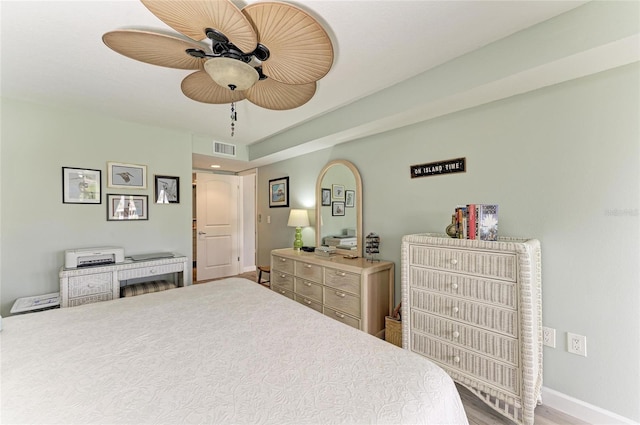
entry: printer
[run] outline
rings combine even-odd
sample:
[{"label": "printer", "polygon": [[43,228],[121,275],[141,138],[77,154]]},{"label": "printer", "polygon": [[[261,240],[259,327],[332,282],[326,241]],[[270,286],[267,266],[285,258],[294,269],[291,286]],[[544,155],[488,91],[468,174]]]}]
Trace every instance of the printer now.
[{"label": "printer", "polygon": [[65,250],[65,268],[74,268],[119,263],[124,261],[124,249],[119,247],[97,247],[95,248],[88,248]]}]

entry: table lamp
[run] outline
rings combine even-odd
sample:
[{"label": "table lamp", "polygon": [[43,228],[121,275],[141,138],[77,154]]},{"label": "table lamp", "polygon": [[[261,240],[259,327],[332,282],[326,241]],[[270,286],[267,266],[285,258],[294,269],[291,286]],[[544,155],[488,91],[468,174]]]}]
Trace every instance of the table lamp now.
[{"label": "table lamp", "polygon": [[295,227],[296,229],[294,245],[294,249],[298,251],[302,248],[303,244],[301,230],[302,227],[310,226],[307,210],[301,209],[292,209],[289,216],[288,223],[288,227]]}]

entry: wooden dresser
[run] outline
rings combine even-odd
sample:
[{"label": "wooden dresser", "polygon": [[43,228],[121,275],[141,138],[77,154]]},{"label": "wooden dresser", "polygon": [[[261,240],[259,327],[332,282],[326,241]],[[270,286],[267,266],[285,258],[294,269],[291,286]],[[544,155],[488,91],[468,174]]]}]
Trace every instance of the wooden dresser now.
[{"label": "wooden dresser", "polygon": [[457,239],[429,234],[405,235],[402,240],[401,294],[402,302],[402,333],[403,347],[426,357],[443,367],[455,381],[468,388],[496,411],[520,424],[533,425],[535,406],[539,402],[542,380],[541,258],[540,243],[536,240],[502,238],[497,242]]},{"label": "wooden dresser", "polygon": [[331,257],[322,257],[312,253],[290,249],[276,249],[271,252],[271,289],[319,312],[360,330],[380,337],[385,327],[385,318],[393,308],[394,282],[394,263],[386,261],[369,262],[364,258],[346,259],[341,255],[335,255]]}]

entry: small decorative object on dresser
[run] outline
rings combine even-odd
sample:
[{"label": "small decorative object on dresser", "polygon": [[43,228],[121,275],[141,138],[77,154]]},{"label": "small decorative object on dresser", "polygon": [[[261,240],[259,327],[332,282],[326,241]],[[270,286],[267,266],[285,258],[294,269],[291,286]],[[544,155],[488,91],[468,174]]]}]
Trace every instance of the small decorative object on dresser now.
[{"label": "small decorative object on dresser", "polygon": [[470,390],[495,410],[519,424],[533,425],[535,405],[540,401],[542,380],[541,255],[540,242],[534,239],[500,238],[496,241],[453,239],[444,235],[419,234],[404,236],[402,240],[401,299],[404,314],[402,320],[402,347],[431,359],[445,369],[453,379]]},{"label": "small decorative object on dresser", "polygon": [[365,239],[366,240],[365,245],[365,251],[368,257],[367,259],[372,262],[379,261],[376,256],[380,253],[379,249],[380,239],[377,234],[372,232],[367,235]]}]

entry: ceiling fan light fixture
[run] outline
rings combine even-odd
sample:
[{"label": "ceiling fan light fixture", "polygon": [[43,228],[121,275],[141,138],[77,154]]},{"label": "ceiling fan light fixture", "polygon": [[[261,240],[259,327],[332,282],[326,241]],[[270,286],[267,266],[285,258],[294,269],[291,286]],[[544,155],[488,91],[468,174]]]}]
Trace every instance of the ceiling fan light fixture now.
[{"label": "ceiling fan light fixture", "polygon": [[259,79],[259,75],[256,69],[250,65],[237,59],[220,57],[210,59],[204,63],[204,68],[207,73],[218,85],[234,90],[246,90],[253,86]]}]

